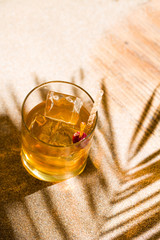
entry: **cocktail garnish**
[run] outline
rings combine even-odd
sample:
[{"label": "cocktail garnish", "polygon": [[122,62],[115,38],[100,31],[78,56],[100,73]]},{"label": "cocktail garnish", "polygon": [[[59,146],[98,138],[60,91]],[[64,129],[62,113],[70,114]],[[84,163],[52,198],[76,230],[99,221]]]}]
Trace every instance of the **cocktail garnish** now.
[{"label": "cocktail garnish", "polygon": [[80,135],[80,131],[79,131],[75,133],[74,134],[72,139],[73,141],[73,143],[79,142],[81,140],[87,137],[86,133],[83,133],[81,137]]},{"label": "cocktail garnish", "polygon": [[86,123],[85,122],[81,122],[80,125],[80,136],[81,138],[84,132],[85,126],[86,128]]},{"label": "cocktail garnish", "polygon": [[88,119],[88,121],[86,127],[86,132],[88,133],[93,123],[94,119],[96,115],[96,113],[98,110],[99,105],[101,101],[103,93],[104,93],[103,90],[99,90],[99,91],[96,97],[95,101],[91,110],[90,115]]},{"label": "cocktail garnish", "polygon": [[74,144],[75,143],[78,142],[86,137],[88,135],[84,132],[85,126],[86,128],[86,123],[85,122],[81,122],[80,125],[80,131],[78,131],[75,133],[74,134],[72,139]]},{"label": "cocktail garnish", "polygon": [[[87,124],[83,122],[81,122],[80,127],[80,131],[78,131],[75,133],[74,134],[72,139],[74,144],[75,143],[78,142],[87,136],[86,132],[87,133],[89,133],[89,129],[90,130],[97,112],[98,108],[102,98],[103,92],[103,90],[99,90],[99,91],[96,97],[95,101],[91,110],[90,116],[89,116]],[[86,133],[84,131],[85,129]]]}]

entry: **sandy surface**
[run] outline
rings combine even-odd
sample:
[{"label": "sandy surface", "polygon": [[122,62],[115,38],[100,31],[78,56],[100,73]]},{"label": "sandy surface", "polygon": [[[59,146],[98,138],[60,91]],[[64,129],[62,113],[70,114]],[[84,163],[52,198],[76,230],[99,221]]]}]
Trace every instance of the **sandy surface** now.
[{"label": "sandy surface", "polygon": [[[159,120],[159,90],[158,85],[160,76],[159,71],[159,37],[160,30],[159,11],[160,7],[159,0],[148,1],[140,0],[52,0],[0,0],[0,157],[1,165],[0,179],[1,183],[0,216],[0,239],[5,240],[12,239],[21,240],[25,239],[48,240],[83,240],[158,239],[159,229],[159,203],[160,199],[159,192],[160,188],[159,173],[159,132],[155,131]],[[21,105],[26,94],[35,86],[43,82],[56,79],[74,82],[82,86],[94,97],[100,85],[105,93],[99,113],[99,120],[93,144],[85,171],[79,176],[57,184],[46,183],[38,180],[29,175],[22,166],[20,158],[20,139]],[[146,117],[147,123],[143,125]]]}]

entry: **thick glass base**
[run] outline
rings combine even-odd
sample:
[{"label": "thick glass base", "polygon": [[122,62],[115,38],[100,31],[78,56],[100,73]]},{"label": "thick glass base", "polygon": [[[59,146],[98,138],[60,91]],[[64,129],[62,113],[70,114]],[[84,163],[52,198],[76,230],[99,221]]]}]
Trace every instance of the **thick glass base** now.
[{"label": "thick glass base", "polygon": [[28,172],[30,174],[34,177],[40,180],[46,181],[49,182],[60,182],[75,176],[78,175],[83,172],[84,169],[86,165],[86,160],[85,163],[78,169],[77,169],[73,172],[66,172],[65,174],[61,175],[48,174],[47,172],[47,174],[36,169],[29,163],[28,163],[25,155],[22,150],[21,155],[21,157],[22,163],[25,168]]}]

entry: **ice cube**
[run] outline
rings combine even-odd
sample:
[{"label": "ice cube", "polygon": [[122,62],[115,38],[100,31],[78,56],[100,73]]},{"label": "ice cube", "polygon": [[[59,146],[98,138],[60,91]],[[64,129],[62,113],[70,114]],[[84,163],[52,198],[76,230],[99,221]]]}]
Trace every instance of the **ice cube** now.
[{"label": "ice cube", "polygon": [[75,132],[79,130],[75,127],[75,126],[61,121],[57,121],[46,117],[38,113],[38,114],[35,115],[30,124],[29,128],[32,134],[38,139],[48,144],[59,146],[66,146],[72,144],[72,137]]},{"label": "ice cube", "polygon": [[40,131],[37,137],[42,141],[46,143],[50,143],[52,132],[52,131],[55,127],[57,123],[58,122],[53,121],[49,119],[47,119],[46,124],[42,126],[41,127]]},{"label": "ice cube", "polygon": [[38,138],[42,141],[52,145],[61,146],[66,146],[72,144],[72,137],[74,133],[76,130],[71,124],[63,123],[65,122],[56,121],[49,119],[47,119],[47,121],[45,125],[41,126],[41,130],[38,136]]},{"label": "ice cube", "polygon": [[71,126],[73,125],[69,124],[63,122],[59,122],[59,127],[55,126],[56,130],[53,127],[52,132],[49,143],[53,145],[62,146],[66,146],[72,144],[72,137],[75,131],[77,131]]},{"label": "ice cube", "polygon": [[29,126],[29,130],[34,134],[36,133],[36,135],[39,133],[40,129],[41,125],[42,126],[46,123],[47,119],[45,118],[46,117],[40,114],[36,114],[36,116],[32,120]]},{"label": "ice cube", "polygon": [[79,118],[79,113],[83,103],[80,98],[73,96],[65,94],[59,93],[60,92],[49,91],[47,96],[45,110],[45,117],[58,121],[59,121],[67,123],[74,125],[76,124]]},{"label": "ice cube", "polygon": [[30,124],[29,128],[32,134],[40,140],[44,142],[49,143],[49,142],[51,138],[51,134],[52,136],[57,129],[60,122],[55,121],[47,118],[44,116],[40,114],[36,114],[36,115]]}]

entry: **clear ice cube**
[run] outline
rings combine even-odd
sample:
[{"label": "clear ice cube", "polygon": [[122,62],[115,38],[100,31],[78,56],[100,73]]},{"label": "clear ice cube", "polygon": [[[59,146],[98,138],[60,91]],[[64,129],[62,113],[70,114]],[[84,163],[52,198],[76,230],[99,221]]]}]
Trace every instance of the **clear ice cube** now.
[{"label": "clear ice cube", "polygon": [[40,114],[36,114],[36,115],[30,124],[29,128],[32,133],[35,137],[44,142],[48,144],[59,146],[66,146],[72,144],[72,137],[75,132],[78,131],[73,125],[65,123],[66,122],[56,121],[51,119],[44,116]]},{"label": "clear ice cube", "polygon": [[73,96],[60,93],[59,92],[49,91],[47,96],[45,110],[45,117],[49,118],[53,120],[59,121],[67,123],[74,125],[76,124],[79,118],[79,113],[83,103],[80,98]]},{"label": "clear ice cube", "polygon": [[71,124],[67,124],[63,122],[57,122],[57,123],[52,129],[50,137],[49,144],[60,146],[66,146],[72,144],[72,137],[74,133],[76,130]]},{"label": "clear ice cube", "polygon": [[40,127],[44,125],[46,123],[47,119],[45,118],[46,117],[40,114],[36,114],[36,116],[32,120],[29,126],[29,130],[34,134],[37,135],[40,130]]}]

